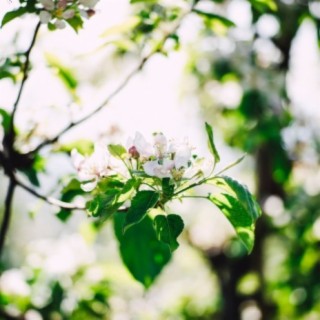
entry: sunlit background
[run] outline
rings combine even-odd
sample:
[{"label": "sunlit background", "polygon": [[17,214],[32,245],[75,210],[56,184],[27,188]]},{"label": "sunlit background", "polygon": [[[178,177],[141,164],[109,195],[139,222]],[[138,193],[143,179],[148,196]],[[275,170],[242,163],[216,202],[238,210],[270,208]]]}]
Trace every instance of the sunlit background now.
[{"label": "sunlit background", "polygon": [[[320,318],[319,290],[314,287],[317,281],[314,274],[320,263],[318,246],[320,239],[319,200],[320,184],[319,180],[320,62],[316,25],[309,19],[304,19],[292,42],[288,72],[279,67],[284,56],[270,39],[282,31],[279,20],[272,14],[263,14],[257,19],[252,16],[250,4],[244,0],[233,0],[221,5],[206,0],[199,4],[204,11],[217,8],[238,26],[226,33],[217,31],[212,35],[204,36],[202,18],[193,14],[185,20],[178,32],[181,48],[166,55],[157,54],[104,109],[91,119],[62,137],[61,142],[67,143],[80,138],[109,143],[125,143],[137,130],[147,136],[160,131],[169,137],[180,138],[187,137],[200,155],[208,156],[203,122],[208,121],[216,128],[217,145],[222,156],[221,168],[248,152],[246,159],[230,172],[239,180],[247,184],[251,192],[256,192],[265,212],[266,228],[272,230],[258,247],[263,258],[263,267],[257,270],[249,269],[236,285],[236,290],[244,296],[251,296],[241,304],[241,320],[275,319],[302,319],[315,320]],[[181,246],[170,263],[147,292],[130,275],[121,262],[111,226],[107,223],[102,231],[96,234],[84,212],[77,212],[65,223],[55,217],[56,209],[34,198],[21,189],[15,194],[14,213],[3,259],[5,269],[0,278],[0,291],[13,298],[8,310],[14,315],[31,303],[35,308],[26,311],[26,320],[46,319],[35,309],[44,310],[49,304],[52,309],[52,319],[64,319],[59,313],[71,314],[79,305],[87,303],[98,314],[107,314],[106,319],[124,320],[135,319],[225,319],[221,310],[226,297],[219,281],[221,271],[213,258],[221,253],[233,264],[239,260],[236,245],[232,246],[233,229],[223,216],[201,200],[173,204],[172,208],[179,208],[188,229],[179,239]],[[43,25],[31,58],[33,69],[27,82],[17,116],[17,126],[21,132],[35,132],[34,138],[22,137],[19,147],[25,152],[33,148],[45,137],[52,136],[72,120],[80,118],[100,104],[140,61],[136,54],[116,55],[113,42],[122,31],[120,26],[131,20],[134,9],[126,0],[101,0],[96,7],[96,13],[77,35],[71,28],[51,32]],[[253,88],[264,93],[270,104],[276,106],[272,114],[281,117],[284,111],[291,114],[287,123],[280,128],[280,145],[287,154],[292,170],[286,177],[277,181],[286,194],[274,192],[261,194],[257,180],[257,146],[265,137],[257,137],[255,127],[258,120],[253,117],[238,123],[232,113],[242,103],[245,92]],[[9,56],[28,47],[37,20],[28,15],[11,23],[0,29],[0,58]],[[40,175],[42,192],[56,194],[60,176],[74,172],[70,159],[56,152],[48,158],[47,170]],[[16,97],[17,88],[9,78],[0,81],[0,106],[9,111]],[[57,76],[53,66],[58,63],[71,70],[80,84],[72,93]],[[266,317],[256,301],[254,293],[262,291],[271,307],[274,316]],[[14,1],[0,1],[0,18],[18,4]],[[316,18],[320,18],[320,4],[315,1],[308,5]],[[103,319],[79,312],[69,319]],[[62,292],[66,292],[59,307],[56,311],[51,303]],[[291,252],[300,236],[305,249],[297,248],[295,260]],[[1,200],[3,204],[7,180],[1,174]],[[187,3],[173,0],[162,3],[186,8]],[[233,61],[234,69],[226,65],[211,71],[222,61]],[[271,159],[279,152],[271,147],[268,151]],[[306,230],[301,230],[301,224],[308,220]],[[247,59],[254,52],[255,64]],[[286,86],[288,96],[284,98],[283,91]],[[295,2],[283,1],[288,7]],[[44,149],[43,154],[48,157],[49,151]],[[302,273],[309,279],[303,281]],[[294,283],[293,277],[301,280]]]}]

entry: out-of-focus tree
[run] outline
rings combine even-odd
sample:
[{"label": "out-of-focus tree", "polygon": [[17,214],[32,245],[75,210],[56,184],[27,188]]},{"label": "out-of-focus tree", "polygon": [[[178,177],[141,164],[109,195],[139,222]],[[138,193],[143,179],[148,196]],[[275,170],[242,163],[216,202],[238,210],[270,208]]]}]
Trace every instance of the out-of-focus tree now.
[{"label": "out-of-focus tree", "polygon": [[[318,195],[306,190],[301,180],[296,178],[301,174],[312,175],[318,168],[318,133],[314,130],[315,122],[300,116],[288,90],[288,74],[292,65],[292,51],[294,40],[301,25],[306,21],[311,22],[318,33],[314,40],[319,41],[319,21],[320,15],[319,4],[315,1],[270,1],[260,2],[230,1],[221,5],[224,10],[242,26],[233,30],[225,38],[218,38],[216,32],[211,32],[206,28],[199,32],[207,36],[200,38],[198,45],[192,47],[193,56],[188,67],[194,77],[196,85],[191,95],[196,96],[206,116],[211,118],[215,125],[219,126],[227,143],[252,155],[255,165],[256,194],[266,213],[258,223],[256,244],[253,254],[247,258],[235,250],[231,258],[229,252],[208,250],[207,257],[213,269],[219,276],[223,299],[221,309],[220,319],[315,319],[319,318],[318,307],[318,294],[316,274],[319,264],[319,257],[315,249],[319,241],[317,230],[318,220]],[[307,159],[306,154],[315,155],[314,160]],[[309,142],[303,139],[302,134],[309,136]]]},{"label": "out-of-focus tree", "polygon": [[[206,133],[210,159],[198,156],[188,141],[168,140],[162,132],[155,132],[151,143],[139,133],[129,140],[128,145],[95,143],[85,140],[77,140],[67,144],[61,142],[64,135],[98,113],[116,97],[155,54],[168,54],[179,47],[178,33],[188,15],[195,15],[218,24],[214,29],[234,27],[234,23],[221,15],[201,10],[199,1],[183,1],[174,5],[149,1],[131,1],[132,5],[137,5],[136,13],[128,22],[120,27],[120,38],[110,42],[115,48],[113,53],[119,57],[138,56],[139,62],[108,95],[94,108],[83,114],[68,114],[62,119],[62,126],[54,134],[38,133],[44,119],[26,124],[24,128],[18,127],[16,119],[24,98],[25,87],[34,71],[32,55],[37,45],[39,31],[47,26],[48,32],[56,32],[67,27],[72,28],[77,34],[84,26],[85,20],[96,14],[95,8],[99,0],[20,0],[14,9],[4,14],[1,24],[2,32],[8,26],[27,16],[35,24],[27,47],[2,56],[1,79],[10,82],[17,91],[12,105],[0,109],[2,124],[1,128],[0,165],[8,183],[0,231],[0,255],[3,251],[10,224],[14,192],[18,186],[36,198],[59,208],[56,217],[63,221],[70,219],[74,211],[86,212],[92,222],[91,227],[94,233],[100,230],[108,220],[112,220],[115,236],[119,243],[119,251],[123,262],[135,279],[148,289],[170,260],[174,252],[179,246],[178,239],[184,228],[184,223],[180,215],[171,212],[170,204],[174,201],[182,202],[187,198],[200,198],[216,206],[233,226],[237,239],[237,245],[243,254],[251,253],[253,247],[255,223],[260,215],[260,207],[246,187],[232,178],[225,175],[226,171],[241,161],[242,157],[224,168],[216,169],[220,155],[215,145],[212,125],[205,123],[204,129]],[[90,273],[88,264],[77,263],[68,273],[51,277],[46,274],[46,259],[50,267],[54,264],[42,251],[25,270],[6,270],[5,264],[1,267],[2,275],[0,281],[1,289],[0,298],[1,316],[8,319],[25,319],[41,317],[45,319],[86,319],[108,318],[109,283],[100,279],[87,283]],[[54,186],[55,192],[59,190],[59,197],[47,196],[43,191],[38,173],[46,171],[48,158],[58,153],[70,156],[77,174],[67,174],[59,177],[61,182]],[[74,71],[53,55],[46,53],[44,58],[48,67],[54,70],[70,99],[71,104],[81,106],[80,81]],[[194,194],[194,190],[203,185],[211,186],[211,193]],[[119,34],[119,29],[104,33],[105,37],[113,33]],[[70,253],[65,253],[64,265],[68,266],[67,257]],[[39,290],[44,292],[43,298],[39,297]]]}]

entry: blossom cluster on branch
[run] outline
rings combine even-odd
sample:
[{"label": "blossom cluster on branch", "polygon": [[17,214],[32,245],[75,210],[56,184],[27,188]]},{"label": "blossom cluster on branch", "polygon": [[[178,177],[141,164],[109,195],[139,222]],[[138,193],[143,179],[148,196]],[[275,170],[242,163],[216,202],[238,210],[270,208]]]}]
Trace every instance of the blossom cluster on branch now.
[{"label": "blossom cluster on branch", "polygon": [[38,0],[41,6],[39,16],[41,22],[48,25],[51,29],[57,28],[58,29],[62,29],[66,27],[66,20],[69,24],[72,20],[81,20],[81,17],[85,18],[89,18],[95,14],[94,8],[99,0],[42,0]]}]

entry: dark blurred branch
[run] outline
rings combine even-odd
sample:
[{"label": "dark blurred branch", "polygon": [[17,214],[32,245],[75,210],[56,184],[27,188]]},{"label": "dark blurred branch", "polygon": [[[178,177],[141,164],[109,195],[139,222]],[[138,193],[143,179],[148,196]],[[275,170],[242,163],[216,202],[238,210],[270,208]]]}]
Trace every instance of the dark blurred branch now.
[{"label": "dark blurred branch", "polygon": [[12,203],[14,192],[16,186],[16,182],[12,179],[10,179],[6,197],[5,202],[5,206],[3,218],[1,225],[0,234],[0,257],[1,257],[4,245],[10,222],[11,214]]},{"label": "dark blurred branch", "polygon": [[41,24],[42,23],[38,22],[34,31],[32,39],[29,47],[25,53],[24,53],[26,61],[25,62],[22,71],[23,77],[21,83],[16,100],[14,104],[13,109],[11,115],[9,130],[9,132],[7,136],[7,145],[8,147],[13,149],[13,145],[15,136],[14,125],[15,117],[18,107],[23,90],[25,86],[26,81],[28,77],[28,71],[30,63],[30,55],[33,48],[35,44],[36,38],[38,34]]},{"label": "dark blurred branch", "polygon": [[33,154],[39,151],[45,146],[52,144],[58,141],[59,138],[71,129],[76,126],[84,122],[102,110],[106,106],[110,103],[112,99],[120,93],[127,85],[144,67],[149,60],[157,53],[161,52],[162,49],[165,43],[170,36],[176,33],[176,32],[180,27],[185,17],[191,13],[194,7],[194,4],[190,9],[190,10],[183,14],[179,21],[173,29],[169,32],[165,34],[163,38],[148,55],[145,56],[140,62],[125,78],[115,90],[111,92],[107,98],[98,106],[92,111],[88,114],[82,118],[73,122],[68,125],[53,137],[46,140],[41,143],[33,150],[27,154]]}]

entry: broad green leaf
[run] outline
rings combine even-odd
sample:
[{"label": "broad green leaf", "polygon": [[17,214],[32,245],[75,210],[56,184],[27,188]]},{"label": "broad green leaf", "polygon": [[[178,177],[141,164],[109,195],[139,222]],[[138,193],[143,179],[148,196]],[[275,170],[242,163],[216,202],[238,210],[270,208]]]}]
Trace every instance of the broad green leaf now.
[{"label": "broad green leaf", "polygon": [[119,247],[122,260],[135,279],[142,283],[147,288],[152,284],[163,268],[169,261],[171,257],[170,249],[166,244],[158,240],[150,217],[145,216],[143,220],[133,226],[124,234],[122,232],[125,220],[125,213],[116,213],[114,216],[114,223],[115,233],[121,247]]},{"label": "broad green leaf", "polygon": [[220,187],[223,188],[229,192],[233,196],[239,200],[253,220],[255,220],[260,217],[261,213],[261,210],[257,202],[256,202],[251,194],[247,188],[247,187],[241,184],[237,181],[227,176],[220,176],[222,177],[217,177],[215,180],[215,184]]},{"label": "broad green leaf", "polygon": [[159,194],[153,191],[145,190],[137,193],[133,199],[130,207],[127,214],[126,213],[126,217],[124,225],[124,232],[126,232],[129,228],[138,223],[146,216],[148,210],[154,207],[156,204],[159,198]]},{"label": "broad green leaf", "polygon": [[183,231],[184,225],[183,221],[179,215],[171,214],[167,216],[163,215],[157,215],[154,220],[154,224],[157,235],[159,240],[165,243],[169,246],[171,252],[177,249],[179,245],[178,241],[177,243],[177,238],[181,233]]},{"label": "broad green leaf", "polygon": [[1,23],[1,27],[2,27],[6,24],[18,17],[22,16],[23,14],[27,13],[27,9],[25,7],[21,7],[16,10],[12,11],[6,13],[3,18]]},{"label": "broad green leaf", "polygon": [[215,145],[214,140],[214,136],[212,127],[207,123],[205,123],[206,130],[208,138],[208,143],[210,152],[211,152],[214,157],[215,161],[215,163],[218,163],[220,161],[220,157]]},{"label": "broad green leaf", "polygon": [[199,15],[207,18],[211,20],[215,20],[218,21],[223,24],[223,25],[228,28],[237,26],[235,24],[235,23],[228,19],[224,17],[213,13],[205,12],[201,10],[195,9],[193,9],[193,12],[197,13]]},{"label": "broad green leaf", "polygon": [[110,144],[109,146],[108,144],[108,149],[111,155],[115,156],[114,157],[122,159],[123,157],[127,152],[125,148],[121,145],[116,145]]},{"label": "broad green leaf", "polygon": [[256,219],[261,215],[260,208],[247,189],[247,188],[231,178],[223,176],[216,179],[215,184],[220,187],[226,190],[229,193],[224,193],[209,197],[209,200],[217,206],[224,214],[233,226],[239,238],[243,243],[249,254],[252,251],[254,242],[254,228]]}]

